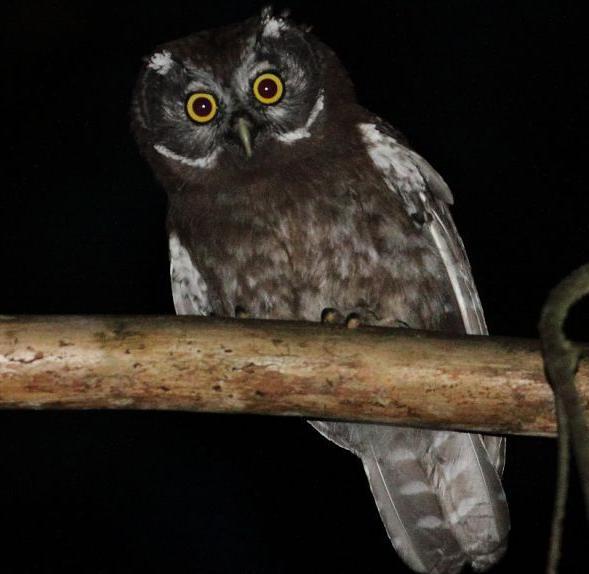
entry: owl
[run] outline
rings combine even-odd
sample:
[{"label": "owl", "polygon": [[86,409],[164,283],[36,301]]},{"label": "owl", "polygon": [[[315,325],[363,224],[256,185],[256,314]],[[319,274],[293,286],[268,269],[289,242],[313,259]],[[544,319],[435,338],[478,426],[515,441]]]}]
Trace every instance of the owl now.
[{"label": "owl", "polygon": [[[484,334],[486,325],[464,248],[448,209],[454,198],[441,176],[415,151],[395,128],[357,104],[351,81],[336,55],[305,27],[269,9],[243,23],[201,32],[160,46],[146,57],[137,83],[132,107],[132,128],[141,151],[168,195],[167,225],[173,298],[177,314],[253,317],[265,319],[329,321]],[[361,458],[383,524],[397,553],[415,572],[456,573],[468,564],[480,572],[494,564],[505,551],[510,518],[501,481],[505,452],[504,438],[472,434],[342,422],[310,421],[328,439]]]}]

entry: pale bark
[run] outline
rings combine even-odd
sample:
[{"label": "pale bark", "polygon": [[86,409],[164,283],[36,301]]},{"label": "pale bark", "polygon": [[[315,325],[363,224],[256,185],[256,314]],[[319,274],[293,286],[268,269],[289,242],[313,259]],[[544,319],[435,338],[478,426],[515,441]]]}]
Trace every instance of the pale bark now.
[{"label": "pale bark", "polygon": [[[216,319],[195,317],[61,316],[31,317],[0,317],[0,409],[144,409],[284,415],[393,423],[405,425],[513,434],[555,435],[556,427],[552,392],[545,380],[538,341],[476,336],[459,337],[407,330],[362,327],[356,330],[311,323]],[[584,411],[589,412],[589,361],[585,358],[580,361],[576,382]]]}]

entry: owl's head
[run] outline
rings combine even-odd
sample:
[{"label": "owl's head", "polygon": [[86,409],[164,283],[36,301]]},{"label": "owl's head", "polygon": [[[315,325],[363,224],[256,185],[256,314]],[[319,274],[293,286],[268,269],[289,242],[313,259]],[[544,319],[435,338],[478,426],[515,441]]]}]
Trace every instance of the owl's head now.
[{"label": "owl's head", "polygon": [[335,55],[303,27],[294,24],[284,15],[278,16],[265,8],[260,15],[241,24],[203,32],[163,45],[146,58],[136,87],[133,108],[133,129],[140,145],[149,159],[186,172],[188,168],[199,168],[247,166],[267,160],[278,152],[283,156],[313,136],[319,138],[326,121],[328,103],[330,110],[353,101],[353,90]]}]

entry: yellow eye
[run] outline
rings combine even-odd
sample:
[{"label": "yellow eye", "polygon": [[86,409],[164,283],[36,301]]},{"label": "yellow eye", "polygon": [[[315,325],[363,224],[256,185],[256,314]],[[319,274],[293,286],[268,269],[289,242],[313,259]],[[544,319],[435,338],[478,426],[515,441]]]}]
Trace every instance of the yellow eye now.
[{"label": "yellow eye", "polygon": [[186,112],[190,119],[201,124],[209,122],[217,115],[218,108],[216,100],[214,96],[208,93],[201,92],[197,92],[189,95],[189,96],[186,102]]},{"label": "yellow eye", "polygon": [[280,77],[273,73],[268,72],[262,74],[256,78],[253,84],[253,93],[257,100],[264,104],[269,105],[274,104],[280,101],[284,92],[284,86]]}]

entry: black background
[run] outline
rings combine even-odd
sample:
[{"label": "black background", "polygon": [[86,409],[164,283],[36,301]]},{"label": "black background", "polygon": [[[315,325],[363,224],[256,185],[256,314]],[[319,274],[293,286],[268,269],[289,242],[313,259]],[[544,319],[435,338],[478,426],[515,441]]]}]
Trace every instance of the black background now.
[{"label": "black background", "polygon": [[[301,420],[143,412],[1,412],[0,417],[0,518],[7,533],[1,538],[0,569],[4,572],[141,572],[153,569],[171,572],[404,572],[381,526],[359,460],[324,440]],[[587,78],[584,53],[586,32],[581,15],[567,2],[493,2],[464,0],[445,2],[358,2],[349,4],[291,1],[294,18],[313,25],[315,33],[336,50],[352,76],[361,102],[396,125],[447,180],[457,200],[453,212],[469,253],[492,334],[535,337],[538,312],[551,285],[588,259],[588,192],[581,108],[586,105]],[[2,187],[0,312],[7,314],[91,313],[172,314],[164,224],[165,198],[138,153],[128,130],[129,99],[141,57],[159,43],[199,30],[247,18],[264,4],[257,2],[191,2],[176,0],[128,3],[77,1],[13,3],[3,9],[4,142],[9,146]],[[495,572],[541,572],[545,560],[554,483],[555,442],[549,439],[513,438],[509,442],[505,482],[513,518],[510,550]],[[581,572],[585,537],[579,488],[574,482],[569,507],[562,572]],[[587,341],[587,303],[579,305],[569,323],[569,334]]]}]

